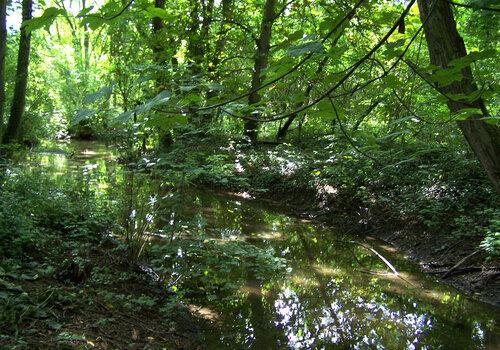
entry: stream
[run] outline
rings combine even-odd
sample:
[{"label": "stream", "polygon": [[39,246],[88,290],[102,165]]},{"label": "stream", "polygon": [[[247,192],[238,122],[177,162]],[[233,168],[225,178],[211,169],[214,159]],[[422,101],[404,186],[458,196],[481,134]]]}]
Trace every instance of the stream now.
[{"label": "stream", "polygon": [[42,168],[45,175],[63,180],[70,176],[82,176],[87,179],[87,185],[120,205],[120,220],[130,225],[130,218],[143,217],[142,226],[136,223],[134,233],[140,228],[152,251],[163,258],[154,259],[155,267],[165,263],[166,283],[174,292],[190,286],[193,291],[199,286],[203,292],[186,294],[187,307],[212,325],[205,335],[205,343],[208,349],[323,349],[340,348],[365,349],[500,349],[499,308],[476,301],[423,273],[418,265],[408,260],[392,247],[372,237],[361,237],[313,222],[284,215],[279,209],[266,203],[235,195],[215,193],[202,189],[192,189],[173,194],[169,180],[148,172],[134,173],[125,169],[117,160],[117,152],[101,143],[72,141],[66,152],[38,151],[28,154],[28,164],[34,168]]}]

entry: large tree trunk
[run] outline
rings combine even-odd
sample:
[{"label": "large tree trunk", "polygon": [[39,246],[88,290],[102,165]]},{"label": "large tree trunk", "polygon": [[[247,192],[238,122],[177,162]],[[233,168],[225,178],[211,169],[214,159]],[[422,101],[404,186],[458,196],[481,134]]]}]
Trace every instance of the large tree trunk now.
[{"label": "large tree trunk", "polygon": [[0,0],[0,132],[3,126],[3,119],[5,104],[6,95],[5,92],[5,69],[6,47],[7,36],[6,23],[6,16],[7,0]]},{"label": "large tree trunk", "polygon": [[[431,63],[442,68],[446,68],[450,61],[467,55],[464,42],[458,32],[451,7],[447,0],[417,0],[421,19],[424,24],[424,29]],[[465,120],[458,121],[458,125],[472,149],[480,161],[496,190],[500,192],[500,127],[481,120],[482,115],[474,115]],[[445,94],[469,94],[477,89],[470,66],[462,69],[463,79],[439,89]],[[448,101],[449,110],[454,113],[466,108],[477,108],[487,115],[487,111],[483,100],[480,98],[472,102]]]},{"label": "large tree trunk", "polygon": [[[15,86],[11,109],[10,116],[4,137],[3,143],[9,143],[17,138],[25,107],[28,73],[30,49],[31,33],[27,33],[25,29],[21,26],[21,30],[18,56]],[[32,14],[33,0],[22,0],[22,17],[23,23],[32,18]]]},{"label": "large tree trunk", "polygon": [[[260,34],[257,42],[257,46],[254,58],[254,66],[251,85],[251,92],[261,87],[264,77],[261,76],[262,71],[267,67],[270,48],[270,44],[272,32],[272,26],[275,19],[275,10],[276,0],[266,0],[263,11]],[[245,135],[249,138],[251,143],[256,144],[258,132],[258,122],[255,120],[247,120],[244,125],[245,131]],[[259,93],[255,91],[249,95],[248,102],[249,105],[253,105],[258,103],[261,101],[261,97]],[[257,117],[257,114],[253,113],[251,117]]]}]

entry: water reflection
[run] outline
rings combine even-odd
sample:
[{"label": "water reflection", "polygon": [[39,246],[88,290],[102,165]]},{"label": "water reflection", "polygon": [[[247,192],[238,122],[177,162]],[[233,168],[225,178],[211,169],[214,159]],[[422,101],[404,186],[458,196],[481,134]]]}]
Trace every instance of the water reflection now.
[{"label": "water reflection", "polygon": [[[390,247],[371,239],[365,242],[387,257],[400,273],[396,277],[380,259],[363,246],[344,243],[353,240],[363,240],[312,223],[277,214],[260,203],[200,191],[168,192],[170,187],[144,173],[138,174],[125,170],[116,161],[116,155],[103,145],[74,144],[71,156],[60,154],[32,154],[33,166],[45,166],[47,175],[61,178],[70,171],[81,174],[88,179],[87,183],[108,199],[119,204],[122,227],[138,230],[138,218],[149,223],[144,230],[156,239],[149,241],[162,254],[157,263],[162,265],[163,273],[170,278],[169,284],[192,290],[190,297],[193,309],[214,322],[216,331],[207,332],[207,347],[215,349],[343,349],[495,349],[499,344],[498,324],[499,318],[498,309],[475,302],[420,274],[417,267],[401,257]],[[251,251],[250,246],[262,249],[263,256],[252,260],[240,250]],[[284,265],[266,266],[274,260],[266,260],[265,253],[280,259]],[[237,242],[245,242],[249,246],[239,247]]]}]

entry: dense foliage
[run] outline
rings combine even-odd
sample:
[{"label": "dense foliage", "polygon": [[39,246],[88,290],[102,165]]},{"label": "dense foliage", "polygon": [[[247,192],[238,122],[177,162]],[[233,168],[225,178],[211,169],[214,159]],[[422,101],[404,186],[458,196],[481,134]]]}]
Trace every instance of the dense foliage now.
[{"label": "dense foliage", "polygon": [[[498,44],[500,7],[494,0],[338,0],[334,1],[284,0],[75,0],[0,0],[0,177],[0,343],[22,347],[29,334],[19,330],[26,325],[59,332],[58,344],[73,344],[83,341],[58,323],[66,316],[40,318],[38,314],[80,299],[81,311],[99,301],[108,311],[117,305],[121,310],[142,312],[144,317],[158,305],[160,323],[170,330],[172,312],[185,297],[231,300],[231,295],[240,292],[249,271],[256,268],[255,279],[270,278],[287,264],[273,252],[242,241],[223,243],[211,240],[202,223],[193,221],[157,228],[156,218],[171,215],[154,193],[139,190],[144,183],[162,183],[157,190],[176,203],[197,186],[290,204],[289,210],[361,234],[374,233],[431,264],[448,267],[446,275],[468,269],[490,270],[497,279],[500,253],[500,149]],[[75,155],[63,142],[71,140],[99,140],[117,150],[122,168],[94,170],[88,163],[77,176],[57,177],[58,169],[47,171],[27,160],[26,148],[38,152],[62,148],[66,160]],[[113,284],[138,285],[151,278],[150,271],[165,293],[128,293]],[[84,283],[83,290],[72,287],[61,291],[62,283]],[[171,238],[155,246],[151,233]],[[186,240],[173,239],[186,230],[195,235]],[[58,285],[43,291],[41,279]],[[475,259],[480,266],[465,267],[462,263]],[[145,263],[151,269],[133,270]],[[21,341],[10,334],[22,332]],[[111,263],[97,257],[104,253]]]}]

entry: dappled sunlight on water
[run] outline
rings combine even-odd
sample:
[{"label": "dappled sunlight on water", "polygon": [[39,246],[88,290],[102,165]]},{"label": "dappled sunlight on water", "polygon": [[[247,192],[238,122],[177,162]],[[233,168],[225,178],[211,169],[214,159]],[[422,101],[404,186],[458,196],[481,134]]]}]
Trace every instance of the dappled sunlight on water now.
[{"label": "dappled sunlight on water", "polygon": [[[361,349],[492,349],[499,345],[498,331],[499,313],[497,308],[476,302],[422,274],[417,266],[405,259],[392,247],[371,237],[364,239],[318,225],[308,220],[292,219],[261,203],[240,197],[216,195],[205,190],[191,190],[180,193],[168,192],[159,180],[154,180],[147,174],[138,175],[124,169],[116,161],[116,156],[103,145],[76,143],[71,154],[33,154],[29,156],[35,166],[43,165],[54,176],[63,179],[67,171],[76,172],[88,179],[85,183],[119,204],[123,222],[136,230],[146,221],[144,235],[151,250],[159,256],[155,268],[163,271],[174,291],[191,290],[186,296],[191,311],[215,325],[206,335],[206,347],[213,349],[318,349],[340,348]],[[283,171],[294,171],[289,164],[276,157],[276,162],[284,166]],[[370,248],[379,253],[393,265],[397,274],[378,256]]]}]

